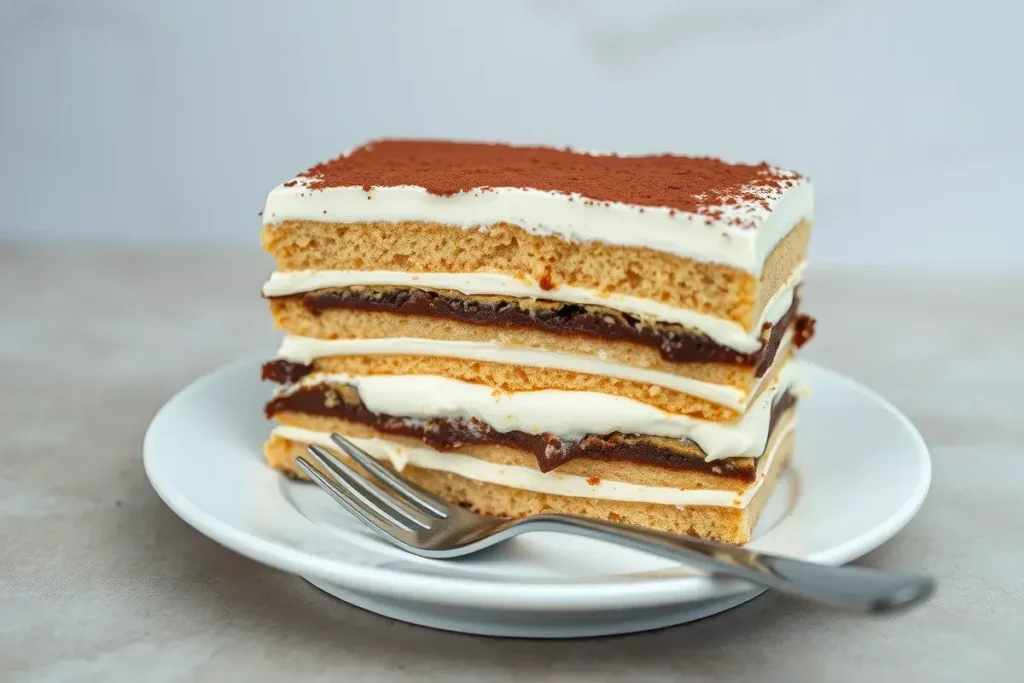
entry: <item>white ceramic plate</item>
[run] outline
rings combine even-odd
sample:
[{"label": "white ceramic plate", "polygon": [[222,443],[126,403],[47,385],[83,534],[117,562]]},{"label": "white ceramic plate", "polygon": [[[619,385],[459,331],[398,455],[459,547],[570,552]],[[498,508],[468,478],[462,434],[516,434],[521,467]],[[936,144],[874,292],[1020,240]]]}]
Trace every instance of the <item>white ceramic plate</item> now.
[{"label": "white ceramic plate", "polygon": [[[270,429],[261,412],[271,387],[259,381],[261,357],[237,362],[201,378],[172,398],[156,415],[145,437],[144,456],[147,475],[161,498],[190,525],[221,544],[265,564],[300,575],[331,594],[356,605],[390,617],[437,628],[490,635],[549,637],[595,636],[657,628],[708,616],[749,600],[762,592],[738,581],[700,575],[665,560],[596,541],[552,533],[530,534],[471,557],[454,560],[427,560],[403,553],[366,529],[313,485],[292,482],[262,464],[261,446]],[[764,512],[751,547],[808,560],[836,564],[855,559],[893,537],[919,509],[930,483],[930,461],[925,443],[910,422],[885,400],[848,378],[804,362],[810,397],[800,403],[797,451]]]}]

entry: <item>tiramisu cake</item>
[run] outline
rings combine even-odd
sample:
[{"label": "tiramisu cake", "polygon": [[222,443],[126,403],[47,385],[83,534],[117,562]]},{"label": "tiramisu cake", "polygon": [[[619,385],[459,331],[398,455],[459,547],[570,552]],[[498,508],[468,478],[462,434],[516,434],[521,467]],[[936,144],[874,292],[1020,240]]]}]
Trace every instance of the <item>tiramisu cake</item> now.
[{"label": "tiramisu cake", "polygon": [[336,431],[431,492],[482,513],[518,517],[544,512],[571,513],[743,544],[794,447],[796,350],[812,333],[812,321],[797,311],[812,218],[812,188],[806,177],[772,167],[668,155],[626,157],[547,148],[451,142],[386,140],[373,142],[313,168],[272,190],[265,206],[262,241],[278,267],[263,288],[277,325],[287,333],[276,359],[264,365],[263,376],[279,384],[265,411],[278,422],[264,448],[269,464],[296,478],[304,475],[294,462],[311,442],[336,451],[328,436]]}]

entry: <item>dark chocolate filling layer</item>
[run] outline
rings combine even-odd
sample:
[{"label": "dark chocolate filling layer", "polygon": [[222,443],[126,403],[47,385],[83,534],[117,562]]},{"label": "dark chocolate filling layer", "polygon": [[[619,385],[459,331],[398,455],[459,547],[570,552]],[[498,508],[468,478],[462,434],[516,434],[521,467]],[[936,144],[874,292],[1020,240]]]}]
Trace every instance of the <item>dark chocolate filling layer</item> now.
[{"label": "dark chocolate filling layer", "polygon": [[681,326],[667,323],[650,323],[632,315],[599,307],[544,301],[532,306],[519,299],[494,297],[475,298],[442,291],[397,287],[377,288],[360,286],[319,290],[299,295],[308,310],[316,316],[329,309],[342,309],[375,311],[450,319],[465,323],[510,328],[527,328],[568,335],[582,335],[607,341],[627,341],[656,348],[664,360],[671,362],[718,362],[754,366],[756,376],[761,377],[772,364],[785,331],[795,319],[794,343],[799,347],[813,335],[813,319],[797,313],[798,296],[794,295],[793,302],[785,314],[768,332],[761,349],[753,353],[743,354],[716,342],[707,336]]},{"label": "dark chocolate filling layer", "polygon": [[[280,412],[293,412],[338,418],[367,425],[380,432],[418,438],[437,451],[449,451],[468,444],[500,444],[532,453],[536,458],[539,471],[548,472],[573,459],[582,457],[602,460],[637,462],[671,469],[704,471],[753,483],[756,476],[756,461],[748,457],[729,458],[707,462],[694,442],[686,442],[697,451],[691,455],[661,444],[659,438],[633,434],[589,435],[577,440],[564,440],[550,433],[534,434],[519,431],[499,432],[478,419],[415,419],[373,413],[361,403],[348,400],[326,384],[299,389],[289,394],[274,398],[266,406],[265,411],[268,418]],[[787,392],[773,404],[770,418],[769,439],[781,415],[796,402],[794,394]]]},{"label": "dark chocolate filling layer", "polygon": [[294,362],[280,359],[277,359],[263,364],[261,371],[262,380],[268,380],[278,384],[292,384],[297,382],[303,377],[314,371],[314,365]]}]

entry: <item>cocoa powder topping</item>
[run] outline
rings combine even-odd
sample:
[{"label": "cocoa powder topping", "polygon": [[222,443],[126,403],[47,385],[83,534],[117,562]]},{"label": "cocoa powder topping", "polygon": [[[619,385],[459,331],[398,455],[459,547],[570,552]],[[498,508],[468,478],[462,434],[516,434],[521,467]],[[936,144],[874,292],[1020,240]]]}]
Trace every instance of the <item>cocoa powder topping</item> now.
[{"label": "cocoa powder topping", "polygon": [[716,158],[667,155],[627,156],[582,154],[571,150],[540,147],[522,147],[499,144],[420,140],[380,140],[361,146],[347,155],[316,165],[303,174],[308,188],[359,187],[368,192],[377,187],[408,185],[424,187],[432,195],[449,196],[462,192],[484,193],[508,186],[580,195],[588,205],[608,205],[611,201],[639,206],[663,207],[675,212],[701,213],[717,219],[727,206],[732,213],[740,206],[754,210],[771,208],[769,202],[800,180],[800,175],[761,164],[731,164]]}]

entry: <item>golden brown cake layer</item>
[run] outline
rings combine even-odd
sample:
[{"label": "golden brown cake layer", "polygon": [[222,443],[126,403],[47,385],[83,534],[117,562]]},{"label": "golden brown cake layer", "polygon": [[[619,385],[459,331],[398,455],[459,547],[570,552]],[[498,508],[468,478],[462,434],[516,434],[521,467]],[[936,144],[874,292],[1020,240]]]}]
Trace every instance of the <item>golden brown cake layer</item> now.
[{"label": "golden brown cake layer", "polygon": [[[271,305],[278,326],[294,335],[324,339],[381,339],[397,337],[451,341],[491,342],[512,348],[536,349],[598,358],[635,367],[664,372],[705,382],[732,386],[745,391],[750,391],[760,378],[758,374],[759,367],[725,362],[698,362],[676,363],[665,361],[657,350],[644,345],[620,341],[601,341],[579,336],[565,335],[524,328],[504,328],[471,324],[435,318],[374,312],[332,309],[317,315],[311,313],[294,298],[272,300]],[[788,357],[792,347],[782,349],[783,358]],[[644,385],[643,392],[650,393],[649,385]]]},{"label": "golden brown cake layer", "polygon": [[557,236],[537,236],[509,223],[496,223],[478,231],[423,221],[330,223],[306,220],[288,220],[263,226],[262,239],[265,249],[274,256],[278,270],[379,270],[438,273],[495,273],[538,282],[546,289],[567,286],[649,299],[660,303],[725,318],[750,328],[769,299],[805,260],[811,228],[809,221],[800,222],[776,245],[764,264],[760,278],[729,266],[696,261],[645,247],[631,247],[598,242],[569,242]]},{"label": "golden brown cake layer", "polygon": [[[755,458],[737,457],[707,461],[705,452],[692,440],[639,434],[609,433],[583,435],[569,438],[548,433],[497,430],[478,419],[455,417],[409,419],[403,415],[387,415],[373,412],[364,405],[357,389],[347,384],[319,383],[305,386],[294,387],[277,395],[267,403],[265,410],[268,417],[276,417],[284,424],[313,429],[296,421],[320,418],[318,431],[346,431],[351,424],[361,424],[383,434],[417,439],[437,451],[450,452],[467,445],[499,445],[532,454],[533,461],[528,465],[546,473],[578,460],[619,462],[651,465],[668,469],[709,473],[719,477],[731,477],[747,482],[753,481]],[[780,422],[788,421],[796,401],[794,394],[784,393],[772,407],[767,426],[768,440]]]},{"label": "golden brown cake layer", "polygon": [[[724,466],[720,475],[710,468],[694,469],[667,467],[646,462],[632,462],[624,460],[607,460],[589,457],[578,457],[563,462],[549,472],[618,481],[647,486],[664,486],[682,489],[718,489],[735,491],[738,495],[745,490],[756,475],[757,458],[735,458],[731,467]],[[275,416],[280,424],[325,433],[337,433],[357,438],[378,438],[415,448],[427,445],[422,438],[382,431],[374,425],[342,418],[300,413],[283,412]],[[538,471],[538,462],[534,454],[514,445],[484,442],[460,444],[440,452],[467,455],[493,464],[527,467]],[[691,448],[691,455],[695,456],[698,450]]]},{"label": "golden brown cake layer", "polygon": [[[752,353],[740,353],[679,325],[646,321],[608,308],[503,296],[470,296],[451,290],[436,290],[390,286],[353,286],[318,290],[303,294],[270,298],[270,307],[278,327],[296,335],[328,339],[404,337],[451,340],[494,342],[516,348],[540,348],[579,355],[593,355],[637,367],[650,368],[687,376],[697,371],[706,375],[709,368],[749,379],[747,369],[727,366],[748,366],[758,378],[770,368],[787,329],[792,329],[798,347],[813,335],[813,320],[797,313],[798,295],[778,322],[761,331],[761,349]],[[717,383],[724,383],[720,374]]]},{"label": "golden brown cake layer", "polygon": [[[791,431],[779,443],[771,466],[764,475],[760,488],[745,508],[691,505],[679,506],[545,494],[474,480],[451,473],[408,465],[401,471],[404,477],[444,499],[484,514],[515,518],[544,513],[565,513],[615,521],[668,532],[690,535],[736,544],[747,543],[780,473],[785,469],[792,452],[794,437]],[[274,435],[265,443],[264,452],[269,465],[296,479],[306,479],[306,474],[295,465],[295,458],[306,455],[306,445]],[[474,446],[462,450],[477,457],[488,455],[494,458],[509,457],[496,454],[497,447]],[[643,479],[645,483],[658,480],[631,475],[620,467],[612,480]],[[595,473],[582,476],[597,476],[598,467],[609,463],[583,463],[579,461],[565,465],[578,465]],[[352,425],[351,437],[370,433],[361,425]],[[729,478],[718,478],[711,488],[722,488]],[[357,468],[355,462],[335,452],[340,457]],[[627,470],[638,471],[638,466],[629,466]]]},{"label": "golden brown cake layer", "polygon": [[[547,390],[598,392],[637,400],[665,411],[711,421],[731,421],[741,416],[738,411],[699,397],[650,383],[551,368],[531,367],[500,363],[434,356],[406,355],[352,355],[319,357],[307,365],[276,361],[264,367],[264,377],[289,382],[313,372],[353,375],[428,375],[445,377],[493,387],[507,393]],[[769,386],[771,376],[762,379],[761,386]]]}]

